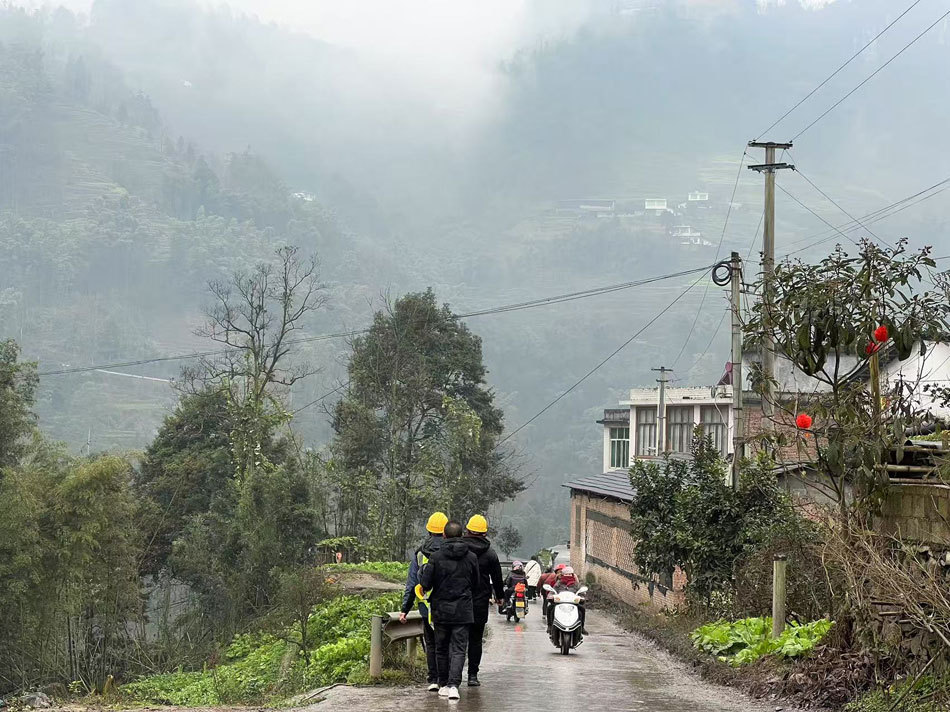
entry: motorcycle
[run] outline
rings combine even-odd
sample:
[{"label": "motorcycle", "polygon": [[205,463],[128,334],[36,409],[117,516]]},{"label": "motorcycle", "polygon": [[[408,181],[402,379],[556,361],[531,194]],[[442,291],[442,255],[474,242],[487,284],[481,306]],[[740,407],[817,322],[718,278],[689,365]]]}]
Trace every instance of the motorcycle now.
[{"label": "motorcycle", "polygon": [[549,600],[549,606],[554,606],[553,619],[550,631],[551,642],[559,649],[562,655],[568,655],[571,649],[577,648],[583,641],[583,628],[580,615],[580,608],[584,603],[583,594],[588,591],[588,587],[581,587],[576,593],[566,590],[558,592],[550,584],[545,584],[543,589],[554,596]]},{"label": "motorcycle", "polygon": [[504,614],[509,622],[513,619],[517,622],[528,613],[528,607],[526,595],[526,584],[518,582],[508,596],[504,607],[501,613]]}]

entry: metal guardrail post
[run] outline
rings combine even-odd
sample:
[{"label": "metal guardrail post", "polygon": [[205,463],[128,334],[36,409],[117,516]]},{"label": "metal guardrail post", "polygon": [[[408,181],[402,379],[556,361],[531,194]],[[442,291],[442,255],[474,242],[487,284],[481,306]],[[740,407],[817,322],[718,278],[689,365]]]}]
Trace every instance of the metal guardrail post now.
[{"label": "metal guardrail post", "polygon": [[383,621],[382,616],[374,615],[371,620],[371,645],[369,665],[369,671],[370,677],[375,679],[381,677],[382,671],[383,649],[382,631]]},{"label": "metal guardrail post", "polygon": [[414,637],[407,640],[407,656],[410,668],[414,668],[417,655],[418,638]]}]

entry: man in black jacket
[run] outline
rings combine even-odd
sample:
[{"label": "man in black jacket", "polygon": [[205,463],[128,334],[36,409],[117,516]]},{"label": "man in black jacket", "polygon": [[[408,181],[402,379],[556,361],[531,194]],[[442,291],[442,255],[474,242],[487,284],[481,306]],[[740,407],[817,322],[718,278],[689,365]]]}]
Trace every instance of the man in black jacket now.
[{"label": "man in black jacket", "polygon": [[504,599],[503,577],[498,557],[487,537],[488,522],[483,515],[473,515],[467,524],[464,539],[472,552],[476,555],[479,567],[480,581],[474,595],[474,621],[470,629],[468,645],[468,686],[480,686],[478,675],[482,656],[484,632],[489,616],[489,609],[493,591],[496,604],[501,605]]},{"label": "man in black jacket", "polygon": [[477,559],[461,536],[463,529],[459,522],[451,521],[445,525],[442,545],[422,568],[420,575],[420,584],[424,592],[431,592],[429,597],[436,640],[436,651],[438,670],[439,695],[453,699],[459,699],[458,687],[461,681],[468,641],[469,627],[473,622],[473,593],[479,585],[479,572]]},{"label": "man in black jacket", "polygon": [[443,539],[443,529],[448,520],[443,512],[435,512],[429,518],[426,525],[428,536],[416,551],[410,563],[399,619],[401,623],[406,623],[408,613],[415,604],[423,619],[423,646],[426,656],[428,672],[427,684],[429,692],[435,692],[439,690],[436,654],[435,633],[429,622],[429,612],[426,602],[418,598],[414,590],[419,580],[419,573],[421,568],[441,546]]}]

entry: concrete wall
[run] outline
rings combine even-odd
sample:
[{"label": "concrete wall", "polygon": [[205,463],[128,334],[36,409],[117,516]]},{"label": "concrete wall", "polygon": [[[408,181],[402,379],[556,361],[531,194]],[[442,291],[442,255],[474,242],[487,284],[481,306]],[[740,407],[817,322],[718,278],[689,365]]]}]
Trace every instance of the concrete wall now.
[{"label": "concrete wall", "polygon": [[683,592],[685,585],[685,575],[679,570],[667,581],[642,576],[632,562],[635,543],[629,532],[630,525],[629,504],[572,491],[571,504],[571,564],[583,582],[588,573],[593,574],[597,582],[612,596],[632,606],[645,606],[658,610],[672,608],[683,603]]},{"label": "concrete wall", "polygon": [[890,490],[886,499],[878,525],[882,531],[904,538],[930,544],[950,545],[950,486],[941,483],[916,480],[892,479]]}]

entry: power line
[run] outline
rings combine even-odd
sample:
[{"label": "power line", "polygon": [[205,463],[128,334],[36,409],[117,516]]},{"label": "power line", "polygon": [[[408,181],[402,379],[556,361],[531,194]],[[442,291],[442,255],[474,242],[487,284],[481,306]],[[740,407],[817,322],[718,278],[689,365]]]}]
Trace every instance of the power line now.
[{"label": "power line", "polygon": [[638,337],[668,311],[682,298],[698,284],[705,272],[627,340],[562,393],[499,442],[498,446],[502,445],[546,412],[575,389]]},{"label": "power line", "polygon": [[[782,186],[778,185],[779,188],[789,197],[810,213],[832,229],[837,229],[836,227],[808,206]],[[857,246],[859,244],[855,240],[845,233],[838,229],[839,234],[847,239]]]},{"label": "power line", "polygon": [[862,87],[875,76],[901,55],[905,51],[918,41],[950,14],[950,9],[941,16],[877,69],[837,101],[792,138],[791,142],[795,141],[802,135],[810,129]]},{"label": "power line", "polygon": [[[878,222],[934,197],[950,188],[950,178],[947,178],[911,195],[864,215],[860,218],[865,224]],[[853,220],[837,226],[832,226],[832,230],[813,234],[792,243],[792,246],[825,235],[830,235],[785,254],[786,256],[798,253],[816,246],[836,237],[836,233],[851,232],[859,228],[860,224]]]},{"label": "power line", "polygon": [[880,242],[890,247],[894,246],[878,236],[858,218],[856,218],[820,188],[806,175],[801,170],[798,166],[795,171],[818,192],[849,218],[865,230],[872,236]]},{"label": "power line", "polygon": [[775,121],[766,129],[758,134],[758,136],[765,135],[781,122],[825,85],[882,36],[886,32],[905,16],[908,12],[916,6],[922,0],[916,0],[908,7],[894,20],[883,29],[819,84]]},{"label": "power line", "polygon": [[[527,309],[572,301],[611,293],[657,282],[707,271],[711,265],[706,265],[673,273],[578,291],[522,302],[498,306],[456,315],[457,320]],[[224,349],[189,353],[171,356],[157,357],[80,367],[71,367],[38,373],[41,377],[46,376],[70,374],[172,361],[189,360],[233,353],[237,349],[230,348]],[[284,341],[284,345],[295,345],[356,336],[368,333],[370,328],[324,334]]]},{"label": "power line", "polygon": [[[741,155],[738,168],[724,222],[714,259],[714,264],[718,261],[732,209],[741,175],[744,162],[747,155],[747,147]],[[682,346],[673,363],[672,368],[675,368],[690,341],[705,303],[709,287],[708,281],[704,288],[701,300],[686,338]]]},{"label": "power line", "polygon": [[346,381],[330,391],[299,408],[291,412],[291,416],[295,416],[302,411],[311,407],[324,400],[330,396],[344,389],[349,385],[350,381]]}]

